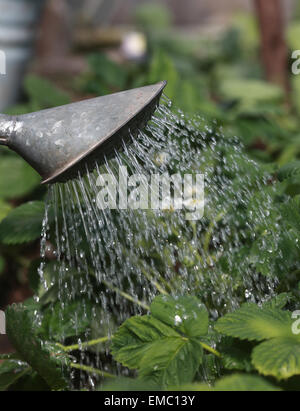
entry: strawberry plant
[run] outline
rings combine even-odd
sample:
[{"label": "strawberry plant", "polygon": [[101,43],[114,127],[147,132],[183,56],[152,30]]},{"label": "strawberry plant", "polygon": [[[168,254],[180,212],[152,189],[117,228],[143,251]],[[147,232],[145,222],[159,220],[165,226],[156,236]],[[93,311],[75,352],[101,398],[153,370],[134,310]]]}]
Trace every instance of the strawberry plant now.
[{"label": "strawberry plant", "polygon": [[[272,300],[260,307],[254,304],[246,304],[232,313],[227,314],[216,321],[212,321],[205,306],[196,297],[190,296],[172,297],[160,294],[153,300],[148,314],[129,318],[118,328],[113,336],[81,343],[83,348],[109,341],[109,349],[114,359],[125,367],[137,371],[138,384],[142,389],[149,385],[160,389],[215,390],[281,390],[286,388],[291,380],[291,388],[299,382],[300,369],[299,358],[300,336],[292,333],[292,313],[282,308],[289,299],[285,294]],[[117,376],[101,370],[78,364],[70,353],[78,349],[78,346],[66,346],[45,340],[45,335],[36,318],[36,304],[12,306],[7,312],[8,320],[8,334],[17,352],[11,356],[3,356],[4,361],[0,366],[0,389],[28,387],[35,382],[42,389],[67,389],[69,384],[67,376],[71,369],[78,368],[95,375],[100,375],[107,381],[102,389],[115,386],[119,383],[125,387],[130,387],[131,379],[119,380]]]}]

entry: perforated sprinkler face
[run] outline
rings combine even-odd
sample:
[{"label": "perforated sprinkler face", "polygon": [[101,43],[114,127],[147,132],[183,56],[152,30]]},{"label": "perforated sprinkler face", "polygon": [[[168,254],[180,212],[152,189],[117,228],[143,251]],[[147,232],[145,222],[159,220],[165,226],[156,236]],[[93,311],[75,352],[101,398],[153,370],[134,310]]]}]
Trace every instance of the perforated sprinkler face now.
[{"label": "perforated sprinkler face", "polygon": [[64,182],[78,175],[78,171],[92,168],[95,160],[99,162],[110,156],[133,136],[150,120],[158,104],[163,90],[166,85],[165,81],[153,85],[126,91],[37,112],[18,116],[12,116],[0,115],[0,144],[6,145],[25,159],[41,176],[44,184],[59,182]]}]

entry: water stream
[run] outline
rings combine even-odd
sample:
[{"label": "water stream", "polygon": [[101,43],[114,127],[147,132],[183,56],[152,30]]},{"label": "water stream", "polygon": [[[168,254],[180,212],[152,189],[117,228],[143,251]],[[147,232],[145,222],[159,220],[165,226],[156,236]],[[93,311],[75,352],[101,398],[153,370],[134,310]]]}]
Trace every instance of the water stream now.
[{"label": "water stream", "polygon": [[[41,245],[42,264],[39,271],[43,286],[49,292],[49,302],[54,289],[60,302],[61,321],[65,321],[64,307],[79,300],[72,313],[67,313],[70,322],[78,329],[78,342],[112,334],[117,326],[130,316],[147,312],[148,306],[157,294],[162,293],[175,295],[190,294],[197,295],[207,307],[212,318],[217,318],[220,314],[236,308],[245,300],[261,302],[273,295],[277,282],[277,278],[264,276],[255,269],[254,257],[244,252],[247,244],[256,238],[256,228],[265,224],[269,217],[274,212],[268,174],[244,154],[244,149],[237,138],[225,136],[215,123],[209,124],[200,117],[189,118],[181,112],[172,108],[170,102],[164,97],[163,103],[157,110],[151,122],[121,151],[101,165],[96,163],[94,170],[78,174],[78,178],[63,184],[55,184],[49,188]],[[125,167],[129,175],[142,174],[147,177],[140,184],[140,188],[145,190],[151,195],[150,179],[152,174],[203,174],[205,183],[204,202],[204,216],[197,220],[186,220],[187,207],[177,210],[174,206],[155,209],[130,209],[133,194],[128,200],[129,208],[121,209],[118,200],[115,208],[100,209],[97,203],[99,177],[109,174],[112,182],[118,183],[120,167]],[[82,362],[110,371],[107,347],[102,345],[93,348],[93,355],[86,356],[83,348],[81,355]],[[266,239],[271,236],[276,244],[276,232],[266,232]],[[85,318],[89,331],[85,333],[80,329]],[[108,192],[107,199],[113,202],[113,193]],[[55,220],[54,229],[50,223],[51,218]],[[269,247],[269,240],[260,247]],[[49,260],[49,248],[54,250]],[[252,194],[261,191],[262,197]],[[270,253],[277,249],[275,244]]]}]

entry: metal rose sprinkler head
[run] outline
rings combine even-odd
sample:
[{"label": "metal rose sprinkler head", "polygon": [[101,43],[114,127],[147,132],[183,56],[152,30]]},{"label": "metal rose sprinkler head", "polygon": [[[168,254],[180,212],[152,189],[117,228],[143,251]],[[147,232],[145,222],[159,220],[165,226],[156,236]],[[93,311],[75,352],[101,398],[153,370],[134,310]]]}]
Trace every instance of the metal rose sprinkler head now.
[{"label": "metal rose sprinkler head", "polygon": [[139,129],[143,128],[151,118],[158,104],[166,82],[162,81],[156,84],[83,101],[19,116],[0,115],[0,144],[7,146],[24,158],[42,177],[44,183],[64,182],[77,176],[79,170],[86,170],[87,165],[91,169],[96,159],[100,162],[114,153],[116,149],[122,147],[123,141],[129,140],[131,135],[135,136]]}]

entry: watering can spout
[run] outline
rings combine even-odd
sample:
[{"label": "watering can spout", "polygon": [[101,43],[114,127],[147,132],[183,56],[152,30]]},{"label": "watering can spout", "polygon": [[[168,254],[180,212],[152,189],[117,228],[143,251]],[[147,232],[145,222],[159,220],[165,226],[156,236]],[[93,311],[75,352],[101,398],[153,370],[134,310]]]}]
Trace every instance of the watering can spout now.
[{"label": "watering can spout", "polygon": [[163,81],[154,85],[139,88],[66,105],[33,113],[17,116],[9,116],[0,114],[0,144],[7,146],[24,158],[41,176],[44,183],[64,182],[77,176],[80,170],[86,171],[87,167],[91,169],[96,161],[101,161],[110,156],[128,140],[138,132],[151,118],[157,106],[166,82]]},{"label": "watering can spout", "polygon": [[8,145],[8,141],[11,135],[11,131],[12,131],[9,126],[10,126],[13,124],[13,120],[11,116],[0,114],[0,145]]}]

